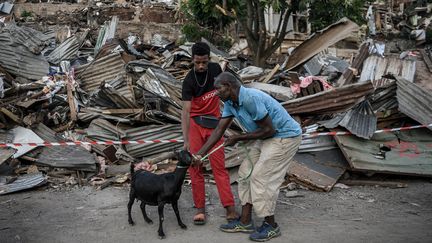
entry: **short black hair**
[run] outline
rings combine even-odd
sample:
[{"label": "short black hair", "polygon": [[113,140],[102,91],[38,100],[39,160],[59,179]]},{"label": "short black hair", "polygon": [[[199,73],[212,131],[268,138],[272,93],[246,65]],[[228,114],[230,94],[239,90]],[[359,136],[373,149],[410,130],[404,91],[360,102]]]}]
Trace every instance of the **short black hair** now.
[{"label": "short black hair", "polygon": [[196,55],[200,56],[209,55],[210,57],[210,49],[209,45],[203,42],[196,42],[192,47],[192,57],[194,57]]},{"label": "short black hair", "polygon": [[229,84],[234,87],[237,87],[241,86],[241,83],[232,73],[228,72],[221,72],[215,79],[215,85],[216,83],[225,84]]}]

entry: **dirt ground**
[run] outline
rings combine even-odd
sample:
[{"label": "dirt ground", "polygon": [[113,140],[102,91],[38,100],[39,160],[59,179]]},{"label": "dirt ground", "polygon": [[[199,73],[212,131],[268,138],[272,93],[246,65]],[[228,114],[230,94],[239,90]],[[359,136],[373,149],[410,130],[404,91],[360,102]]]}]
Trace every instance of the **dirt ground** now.
[{"label": "dirt ground", "polygon": [[[47,186],[33,190],[0,196],[0,242],[165,242],[249,242],[247,234],[219,232],[218,225],[225,222],[223,216],[225,211],[220,206],[214,185],[207,185],[208,197],[208,223],[203,226],[194,226],[191,221],[194,211],[191,201],[191,186],[184,185],[179,207],[181,215],[189,229],[183,231],[177,224],[173,210],[170,206],[166,206],[164,227],[167,238],[160,241],[157,236],[157,207],[148,207],[149,216],[156,222],[152,225],[145,224],[137,203],[134,204],[133,211],[135,226],[129,226],[127,222],[127,205],[128,186],[120,187],[110,187],[103,190],[97,190],[92,187],[79,187],[56,189]],[[298,189],[298,194],[302,197],[286,198],[286,191],[282,191],[279,198],[283,203],[278,203],[276,217],[282,231],[282,236],[274,239],[269,242],[432,242],[432,181],[428,179],[409,179],[407,188],[394,189],[378,187],[365,187],[359,186],[346,189],[334,188],[329,194]],[[255,219],[256,224],[261,224],[261,219]],[[236,192],[236,185],[232,188]]]}]

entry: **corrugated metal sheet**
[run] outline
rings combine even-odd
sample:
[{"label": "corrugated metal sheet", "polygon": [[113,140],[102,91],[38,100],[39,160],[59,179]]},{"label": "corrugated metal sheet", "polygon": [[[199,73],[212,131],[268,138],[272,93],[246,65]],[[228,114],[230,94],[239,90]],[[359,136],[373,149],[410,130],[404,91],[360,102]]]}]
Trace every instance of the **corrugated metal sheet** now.
[{"label": "corrugated metal sheet", "polygon": [[339,149],[334,149],[320,152],[302,153],[297,153],[289,165],[287,173],[291,180],[316,190],[323,191],[330,191],[339,178],[341,177],[348,167],[348,163]]},{"label": "corrugated metal sheet", "polygon": [[312,152],[323,151],[332,149],[337,148],[337,144],[332,136],[319,136],[317,137],[306,137],[302,138],[301,144],[300,144],[298,152],[301,153]]},{"label": "corrugated metal sheet", "polygon": [[[345,157],[353,170],[390,173],[428,176],[432,176],[432,132],[427,129],[415,129],[413,130],[401,131],[396,134],[390,133],[382,133],[376,134],[369,140],[358,138],[354,136],[334,136]],[[379,149],[384,145],[386,149]]]},{"label": "corrugated metal sheet", "polygon": [[48,55],[47,60],[51,63],[55,64],[59,64],[62,60],[68,60],[74,57],[76,57],[78,51],[81,46],[83,41],[87,35],[88,31],[87,31],[80,37],[79,37],[75,35],[67,39],[57,47]]},{"label": "corrugated metal sheet", "polygon": [[350,36],[352,32],[358,29],[358,25],[346,18],[343,19],[312,35],[300,45],[296,47],[289,57],[286,67],[287,70],[291,70],[309,59],[326,48],[336,43],[341,40],[346,38]]},{"label": "corrugated metal sheet", "polygon": [[[49,64],[42,55],[36,55],[29,50],[26,46],[20,44],[21,40],[15,40],[9,32],[3,31],[0,35],[0,65],[4,68],[10,73],[14,75],[28,79],[35,80],[39,79],[47,74],[49,70]],[[27,42],[32,43],[33,38],[29,38]]]},{"label": "corrugated metal sheet", "polygon": [[173,116],[180,117],[181,111],[181,93],[182,83],[179,81],[171,74],[165,70],[159,67],[155,67],[153,63],[143,60],[129,62],[126,68],[129,72],[134,72],[138,75],[141,73],[146,72],[140,78],[137,83],[144,89],[153,94],[155,94],[171,104],[168,108],[167,112]]},{"label": "corrugated metal sheet", "polygon": [[352,109],[345,113],[339,114],[330,120],[318,122],[327,128],[334,128],[338,126],[344,127],[350,131],[353,134],[360,137],[368,139],[372,137],[372,136],[376,130],[377,124],[377,118],[369,102],[370,101],[365,100]]},{"label": "corrugated metal sheet", "polygon": [[371,138],[376,130],[377,126],[377,118],[374,113],[370,104],[368,100],[362,102],[352,109],[346,113],[345,117],[343,118],[339,124],[349,130],[351,133],[363,138]]},{"label": "corrugated metal sheet", "polygon": [[397,88],[396,81],[393,80],[393,81],[384,86],[382,86],[376,89],[374,93],[369,99],[374,112],[381,112],[392,109],[398,107],[398,104],[396,96],[396,92]]},{"label": "corrugated metal sheet", "polygon": [[421,87],[415,83],[410,82],[403,78],[397,77],[397,98],[399,105],[399,110],[403,113],[422,124],[432,124],[432,98],[431,91]]},{"label": "corrugated metal sheet", "polygon": [[0,184],[0,195],[2,195],[27,189],[28,189],[42,185],[46,183],[47,181],[46,177],[41,173],[36,173],[38,174],[29,174],[21,176],[13,182],[9,184]]},{"label": "corrugated metal sheet", "polygon": [[[112,87],[105,87],[101,89],[101,93],[110,100],[112,101],[116,108],[138,108],[138,106],[134,104],[131,100],[124,96],[116,89]],[[126,86],[126,89],[123,89],[123,92],[128,89],[127,88]],[[130,88],[128,91],[129,91],[130,94]]]},{"label": "corrugated metal sheet", "polygon": [[124,62],[120,54],[114,53],[107,56],[97,59],[90,63],[81,66],[76,69],[76,80],[80,83],[80,87],[84,90],[88,92],[92,91],[97,89],[103,81],[110,81],[116,79],[125,75]]},{"label": "corrugated metal sheet", "polygon": [[316,115],[337,113],[346,111],[363,100],[367,94],[373,92],[373,86],[371,82],[364,82],[362,83],[357,83],[343,86],[300,98],[299,98],[281,103],[286,110],[291,114],[305,114]]},{"label": "corrugated metal sheet", "polygon": [[111,20],[112,21],[107,22],[103,25],[99,31],[98,37],[96,43],[94,50],[94,55],[98,54],[97,53],[107,41],[114,38],[116,30],[117,25],[119,20],[118,16],[113,16]]},{"label": "corrugated metal sheet", "polygon": [[116,108],[136,108],[135,101],[132,85],[130,85],[125,81],[123,77],[119,79],[114,80],[106,82],[105,81],[105,85],[101,86],[101,89],[95,91],[90,97],[89,101],[84,104],[88,107],[93,107]]},{"label": "corrugated metal sheet", "polygon": [[40,54],[43,49],[49,44],[49,40],[53,37],[50,35],[46,35],[43,33],[28,27],[19,27],[14,24],[10,24],[2,29],[2,35],[10,36],[9,37],[13,42],[13,43],[25,46],[30,51],[35,54]]},{"label": "corrugated metal sheet", "polygon": [[[303,136],[298,152],[301,153],[312,152],[328,150],[332,149],[337,148],[337,144],[332,136]],[[305,131],[305,133],[309,134],[313,133],[318,132],[319,124],[315,124],[304,127]]]},{"label": "corrugated metal sheet", "polygon": [[[35,157],[37,159],[36,163],[45,166],[49,166],[59,168],[67,168],[76,170],[91,171],[96,171],[96,162],[94,156],[88,151],[84,148],[80,146],[55,146],[51,147],[42,147],[40,154],[39,151]],[[33,130],[37,134],[45,141],[53,142],[57,142],[64,141],[60,136],[56,136],[55,132],[40,122]]]},{"label": "corrugated metal sheet", "polygon": [[[159,139],[164,140],[173,139],[180,140],[183,138],[180,124],[174,125],[167,125],[159,126],[157,125],[135,128],[127,130],[127,137],[132,140],[150,140]],[[164,144],[159,144],[137,145],[126,145],[126,150],[131,156],[136,157],[142,157],[154,155],[163,152],[171,151],[184,145],[181,143],[166,143]]]},{"label": "corrugated metal sheet", "polygon": [[392,79],[383,78],[384,75],[390,74],[394,76],[400,76],[412,82],[414,81],[414,79],[416,68],[416,61],[407,59],[402,60],[397,56],[381,57],[373,55],[375,56],[370,56],[365,60],[359,81],[359,82],[372,81],[375,87],[380,87],[388,83],[392,82]]},{"label": "corrugated metal sheet", "polygon": [[[123,139],[130,140],[156,140],[154,139],[165,140],[171,139],[182,140],[182,135],[181,127],[179,124],[175,125],[153,125],[141,127],[122,129],[113,125],[110,123],[101,119],[97,119],[92,121],[92,122],[87,130],[87,134],[89,138],[102,141]],[[181,147],[184,143],[156,143],[154,144],[125,145],[125,149],[128,154],[135,158],[147,157],[176,149]]]},{"label": "corrugated metal sheet", "polygon": [[118,122],[127,123],[131,123],[131,120],[129,119],[121,118],[117,116],[108,115],[100,113],[94,112],[79,112],[78,115],[78,119],[83,122],[87,123],[91,122],[91,121],[99,118],[102,119],[110,120]]}]

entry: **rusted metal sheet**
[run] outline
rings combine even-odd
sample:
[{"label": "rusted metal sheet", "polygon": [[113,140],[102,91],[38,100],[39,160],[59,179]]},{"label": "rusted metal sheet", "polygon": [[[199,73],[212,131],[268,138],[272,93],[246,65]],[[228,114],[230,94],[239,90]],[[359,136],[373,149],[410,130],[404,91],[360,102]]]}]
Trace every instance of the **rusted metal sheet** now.
[{"label": "rusted metal sheet", "polygon": [[372,81],[375,87],[380,87],[385,85],[393,81],[393,79],[387,79],[382,76],[386,76],[384,75],[400,76],[413,83],[416,69],[416,61],[406,59],[402,60],[397,56],[384,57],[374,56],[369,56],[364,63],[359,82]]},{"label": "rusted metal sheet", "polygon": [[330,191],[334,185],[347,169],[348,165],[343,155],[339,149],[334,149],[319,152],[301,153],[297,153],[294,157],[290,164],[287,172],[290,178],[290,179],[311,189],[322,191]]},{"label": "rusted metal sheet", "polygon": [[321,51],[330,46],[345,38],[349,37],[352,32],[358,30],[358,25],[346,18],[343,18],[336,23],[314,34],[297,47],[294,50],[289,57],[288,61],[285,67],[288,71],[296,67],[305,62]]},{"label": "rusted metal sheet", "polygon": [[80,87],[87,92],[96,90],[100,86],[103,81],[110,81],[116,79],[125,75],[124,62],[120,54],[114,53],[107,56],[97,59],[90,63],[81,66],[76,69],[76,80],[80,83]]},{"label": "rusted metal sheet", "polygon": [[396,134],[390,133],[380,133],[376,134],[369,140],[358,138],[354,136],[334,136],[345,157],[353,170],[374,172],[413,175],[432,176],[432,161],[431,157],[432,151],[432,132],[427,129],[415,129],[413,130],[401,131]]},{"label": "rusted metal sheet", "polygon": [[313,115],[330,114],[344,112],[365,99],[365,95],[373,92],[373,86],[371,82],[364,82],[362,83],[357,83],[343,86],[300,98],[281,103],[286,110],[291,114],[308,114]]}]

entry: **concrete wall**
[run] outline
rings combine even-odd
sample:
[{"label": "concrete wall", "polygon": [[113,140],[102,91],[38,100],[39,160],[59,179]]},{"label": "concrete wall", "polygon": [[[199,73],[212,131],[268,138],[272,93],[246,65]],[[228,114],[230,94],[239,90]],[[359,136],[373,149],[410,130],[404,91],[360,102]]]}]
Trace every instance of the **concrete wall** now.
[{"label": "concrete wall", "polygon": [[37,15],[54,15],[59,11],[73,12],[74,10],[81,9],[85,8],[88,5],[84,4],[67,4],[63,3],[59,4],[45,3],[18,3],[14,5],[14,7],[13,11],[16,16],[20,17],[22,12],[25,10],[27,12],[31,12]]},{"label": "concrete wall", "polygon": [[[92,5],[89,16],[94,19],[91,22],[98,23],[94,27],[104,23],[104,21],[110,20],[112,16],[117,15],[120,20],[118,24],[116,35],[121,38],[126,38],[131,33],[140,37],[143,41],[147,42],[157,33],[170,40],[176,40],[180,34],[180,24],[175,24],[175,11],[167,9],[162,6],[154,6],[150,5],[146,6],[129,5],[126,7],[117,7],[107,6],[99,8]],[[63,15],[85,8],[88,4],[74,4],[30,3],[17,3],[14,7],[14,12],[16,16],[20,17],[23,11],[32,12],[34,16],[39,16],[43,18],[50,16],[50,23],[57,23],[54,21],[61,11]],[[71,22],[63,23],[59,21],[58,24],[63,25],[67,25]],[[88,22],[82,23],[79,25],[86,25]]]},{"label": "concrete wall", "polygon": [[116,35],[120,38],[125,38],[131,33],[136,35],[141,38],[144,42],[148,43],[152,38],[154,34],[159,34],[168,39],[173,41],[177,40],[181,32],[181,25],[179,24],[154,23],[148,22],[136,23],[134,22],[119,22],[117,29]]}]

